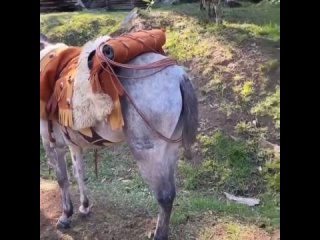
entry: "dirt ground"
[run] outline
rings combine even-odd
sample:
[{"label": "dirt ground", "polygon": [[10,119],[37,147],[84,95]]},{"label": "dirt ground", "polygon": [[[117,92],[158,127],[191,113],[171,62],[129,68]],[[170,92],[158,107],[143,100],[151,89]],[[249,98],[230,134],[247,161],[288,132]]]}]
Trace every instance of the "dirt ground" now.
[{"label": "dirt ground", "polygon": [[55,182],[46,180],[41,180],[40,189],[40,239],[47,240],[55,240],[59,239],[68,240],[74,239],[75,240],[97,240],[103,239],[107,240],[126,239],[144,239],[145,236],[155,228],[156,220],[147,215],[147,213],[141,213],[138,209],[136,213],[128,212],[127,215],[125,209],[118,210],[116,207],[108,206],[108,201],[103,202],[104,197],[97,199],[93,199],[93,204],[92,213],[87,217],[83,217],[78,214],[79,203],[79,196],[77,193],[71,192],[74,205],[74,212],[72,224],[72,229],[60,231],[56,229],[55,225],[61,213],[61,204],[59,188]]},{"label": "dirt ground", "polygon": [[[97,196],[92,200],[93,204],[92,213],[87,217],[82,217],[78,214],[79,200],[79,196],[77,192],[72,190],[71,193],[74,205],[74,213],[72,221],[72,226],[70,229],[61,231],[56,229],[55,225],[61,213],[61,207],[60,194],[58,186],[54,181],[45,180],[41,179],[40,184],[40,239],[45,240],[134,240],[149,239],[156,225],[156,219],[148,214],[147,209],[137,209],[134,211],[120,208],[109,202],[107,196]],[[230,231],[230,226],[214,216],[203,215],[189,219],[186,223],[175,226],[171,226],[172,230],[172,234],[171,239],[180,240],[184,239],[215,240],[226,240],[230,239],[228,235]],[[239,226],[235,233],[239,240],[276,240],[280,239],[280,232],[277,231],[271,235],[262,229],[255,226],[245,227],[247,226]]]}]

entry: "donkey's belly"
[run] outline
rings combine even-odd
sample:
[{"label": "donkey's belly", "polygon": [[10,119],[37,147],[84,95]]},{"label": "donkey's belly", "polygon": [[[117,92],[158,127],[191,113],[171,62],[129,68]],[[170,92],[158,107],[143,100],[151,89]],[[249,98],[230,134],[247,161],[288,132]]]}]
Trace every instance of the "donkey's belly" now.
[{"label": "donkey's belly", "polygon": [[110,126],[104,122],[100,122],[93,128],[96,132],[98,134],[104,139],[110,142],[115,143],[121,142],[125,140],[125,136],[122,129],[118,130],[112,130]]},{"label": "donkey's belly", "polygon": [[67,144],[70,143],[82,148],[87,149],[103,147],[109,146],[124,141],[125,137],[122,130],[118,130],[114,131],[108,125],[104,123],[100,123],[93,127],[88,128],[77,131],[69,128],[60,127],[64,135],[64,139],[66,140]]}]

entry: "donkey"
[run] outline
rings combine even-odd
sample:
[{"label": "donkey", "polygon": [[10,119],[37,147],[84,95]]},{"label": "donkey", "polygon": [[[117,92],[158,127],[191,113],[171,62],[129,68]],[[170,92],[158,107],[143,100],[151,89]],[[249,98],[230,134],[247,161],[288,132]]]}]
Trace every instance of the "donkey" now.
[{"label": "donkey", "polygon": [[[121,105],[124,122],[124,127],[120,130],[112,130],[107,122],[97,122],[92,129],[111,144],[123,142],[127,143],[133,156],[136,161],[141,175],[155,196],[159,205],[158,221],[153,239],[162,240],[168,239],[170,218],[173,204],[176,195],[175,178],[176,163],[179,157],[179,150],[182,145],[186,153],[190,153],[190,148],[196,138],[198,123],[198,105],[194,87],[182,67],[175,64],[160,71],[148,70],[120,69],[118,73],[122,84],[135,103],[139,110],[147,119],[143,119],[130,100],[124,96],[121,100]],[[86,150],[98,147],[86,141],[80,133],[74,129],[62,127],[57,121],[52,121],[52,135],[48,133],[48,121],[40,119],[40,132],[44,148],[49,162],[55,169],[58,184],[60,188],[63,208],[63,212],[57,223],[58,228],[69,228],[73,211],[73,206],[70,198],[68,174],[65,160],[65,156],[69,148],[71,154],[73,168],[80,192],[80,203],[79,212],[84,215],[89,214],[90,210],[86,187],[84,179],[84,173],[83,155]],[[133,64],[148,64],[166,57],[156,53],[147,53],[138,56],[128,63]],[[50,43],[45,36],[40,36],[40,58],[49,50],[62,43]],[[55,142],[50,141],[52,136]],[[155,74],[150,75],[150,71]],[[182,141],[174,141],[180,139]]]}]

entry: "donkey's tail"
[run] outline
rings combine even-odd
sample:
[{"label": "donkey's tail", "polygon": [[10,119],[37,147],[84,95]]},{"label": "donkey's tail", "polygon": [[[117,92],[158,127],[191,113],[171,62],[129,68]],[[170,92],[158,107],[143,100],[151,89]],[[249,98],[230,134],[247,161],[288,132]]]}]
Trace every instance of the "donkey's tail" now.
[{"label": "donkey's tail", "polygon": [[183,145],[188,155],[190,156],[190,149],[191,145],[195,142],[197,133],[198,123],[198,103],[194,88],[189,78],[185,75],[184,75],[180,85],[183,103],[182,114],[183,126],[183,130],[182,137]]}]

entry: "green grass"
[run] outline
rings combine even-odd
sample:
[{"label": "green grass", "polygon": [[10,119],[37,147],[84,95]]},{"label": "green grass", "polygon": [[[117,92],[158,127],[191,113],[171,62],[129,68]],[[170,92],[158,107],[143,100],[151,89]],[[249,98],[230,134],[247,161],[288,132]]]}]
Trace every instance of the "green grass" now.
[{"label": "green grass", "polygon": [[252,5],[244,8],[236,9],[229,9],[225,11],[225,15],[226,21],[225,23],[227,27],[236,29],[241,30],[247,33],[252,36],[266,38],[276,41],[280,39],[280,6],[261,5],[263,6]]},{"label": "green grass", "polygon": [[278,86],[275,91],[274,93],[270,94],[263,100],[251,109],[251,113],[256,114],[262,116],[271,116],[274,121],[276,127],[280,129],[280,87]]},{"label": "green grass", "polygon": [[265,137],[265,135],[268,129],[265,127],[257,127],[251,122],[249,122],[239,121],[235,127],[236,134],[237,133],[245,137],[250,138],[264,139]]},{"label": "green grass", "polygon": [[76,46],[80,46],[95,37],[110,34],[118,29],[122,21],[126,15],[126,12],[117,12],[105,14],[106,13],[96,13],[77,12],[73,13],[60,13],[40,14],[40,31],[47,35],[50,40],[54,42],[63,42],[67,44]]},{"label": "green grass", "polygon": [[[199,166],[193,166],[189,163],[185,162],[180,162],[179,171],[182,186],[188,190],[210,190],[221,193],[225,191],[238,195],[245,196],[255,196],[265,192],[268,186],[273,186],[275,191],[279,190],[276,186],[280,185],[280,174],[275,167],[271,164],[274,160],[271,154],[260,149],[254,137],[252,141],[234,140],[221,132],[218,132],[211,136],[200,136],[200,145],[203,157],[203,163]],[[271,171],[261,172],[258,166],[264,166]],[[271,168],[276,170],[275,172]]]},{"label": "green grass", "polygon": [[275,59],[272,59],[270,60],[264,64],[260,66],[260,70],[265,73],[268,73],[274,71],[278,68],[280,63],[279,60]]},{"label": "green grass", "polygon": [[275,160],[266,162],[264,169],[265,173],[265,177],[268,184],[268,186],[270,190],[275,192],[280,193],[280,159],[278,156]]},{"label": "green grass", "polygon": [[258,224],[258,225],[263,223],[272,228],[276,228],[279,227],[280,221],[279,213],[280,211],[280,207],[273,203],[270,203],[268,198],[262,200],[262,205],[254,207],[250,207],[236,203],[230,202],[224,199],[220,199],[216,196],[210,196],[200,195],[196,193],[192,193],[187,195],[183,195],[177,198],[176,202],[177,206],[174,207],[174,212],[172,218],[172,224],[180,224],[185,222],[189,217],[196,216],[200,214],[208,213],[222,217],[230,216],[236,219],[250,223]]},{"label": "green grass", "polygon": [[182,4],[171,7],[163,6],[154,10],[167,11],[175,11],[178,13],[184,14],[198,19],[202,25],[210,29],[210,27],[214,31],[221,31],[221,29],[224,33],[227,29],[231,29],[238,30],[238,32],[242,32],[250,36],[266,38],[276,41],[280,39],[280,5],[261,4],[263,5],[245,4],[244,7],[232,9],[233,8],[224,8],[224,20],[223,25],[227,28],[217,28],[214,23],[209,23],[207,19],[206,13],[201,13],[199,10],[199,3],[194,3],[190,4]]},{"label": "green grass", "polygon": [[52,178],[52,175],[48,173],[50,172],[49,171],[48,166],[46,158],[46,154],[43,148],[41,138],[40,140],[40,177],[44,177],[48,179]]},{"label": "green grass", "polygon": [[[196,57],[201,58],[207,57],[210,53],[209,49],[210,45],[207,40],[202,39],[190,26],[183,29],[182,31],[178,32],[175,29],[167,31],[167,37],[168,39],[166,43],[166,48],[169,54],[175,58],[180,61],[187,61],[191,60]],[[193,46],[197,46],[196,48]]]}]

